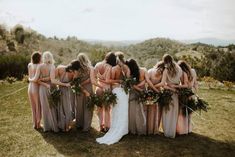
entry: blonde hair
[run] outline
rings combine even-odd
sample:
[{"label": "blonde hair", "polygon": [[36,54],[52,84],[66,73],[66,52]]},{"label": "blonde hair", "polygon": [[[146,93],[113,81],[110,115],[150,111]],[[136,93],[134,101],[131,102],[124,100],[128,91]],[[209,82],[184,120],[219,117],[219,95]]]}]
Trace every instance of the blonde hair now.
[{"label": "blonde hair", "polygon": [[77,59],[80,63],[82,71],[84,71],[88,70],[91,65],[91,63],[88,57],[85,53],[79,53],[77,57]]},{"label": "blonde hair", "polygon": [[125,64],[125,60],[124,53],[120,51],[119,51],[115,52],[115,54],[116,56],[118,61],[120,61]]},{"label": "blonde hair", "polygon": [[43,63],[50,64],[54,64],[55,63],[52,53],[49,51],[47,51],[43,53],[42,58]]}]

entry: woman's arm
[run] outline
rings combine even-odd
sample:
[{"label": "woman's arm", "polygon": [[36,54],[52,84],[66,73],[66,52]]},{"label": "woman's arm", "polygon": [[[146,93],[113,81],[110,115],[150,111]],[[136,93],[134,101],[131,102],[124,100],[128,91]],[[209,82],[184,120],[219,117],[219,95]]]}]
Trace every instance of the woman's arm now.
[{"label": "woman's arm", "polygon": [[154,84],[155,88],[157,88],[164,87],[166,84],[167,72],[166,68],[163,72],[163,76],[162,77],[161,82],[155,85]]},{"label": "woman's arm", "polygon": [[104,88],[98,84],[95,78],[95,72],[93,67],[90,67],[90,80],[92,84],[102,89]]},{"label": "woman's arm", "polygon": [[[181,78],[181,85],[170,85],[171,87],[176,88],[189,88],[189,84],[188,77],[186,73],[183,73],[183,76]],[[182,83],[183,81],[183,85]]]},{"label": "woman's arm", "polygon": [[133,85],[133,88],[138,91],[140,91],[140,92],[144,90],[144,89],[141,88],[136,85]]},{"label": "woman's arm", "polygon": [[145,71],[145,79],[149,86],[156,92],[158,92],[157,88],[155,88],[155,87],[152,82],[151,82],[149,77],[150,77],[147,71]]},{"label": "woman's arm", "polygon": [[36,71],[36,72],[33,78],[30,78],[29,76],[29,82],[37,82],[39,78],[40,74],[41,65],[38,65]]},{"label": "woman's arm", "polygon": [[50,85],[46,83],[41,81],[37,81],[38,84],[41,85],[46,86],[44,87],[50,88]]},{"label": "woman's arm", "polygon": [[53,65],[51,66],[50,77],[52,84],[56,84],[57,85],[69,87],[71,85],[68,83],[63,83],[55,79],[56,74],[57,75],[55,70],[55,66]]}]

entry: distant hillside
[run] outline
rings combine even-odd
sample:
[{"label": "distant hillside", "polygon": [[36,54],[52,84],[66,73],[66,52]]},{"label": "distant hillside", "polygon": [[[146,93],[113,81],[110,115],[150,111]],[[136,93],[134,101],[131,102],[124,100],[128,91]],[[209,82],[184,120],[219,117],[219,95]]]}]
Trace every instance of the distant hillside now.
[{"label": "distant hillside", "polygon": [[126,55],[127,58],[133,58],[137,60],[140,66],[143,66],[149,68],[153,67],[162,57],[166,53],[171,54],[176,60],[181,59],[186,60],[191,66],[197,70],[199,76],[212,76],[220,80],[234,80],[235,70],[233,71],[235,63],[235,45],[223,46],[215,46],[208,44],[198,42],[196,43],[188,44],[166,38],[153,38],[139,43],[131,42],[105,42],[103,41],[100,43],[96,41],[90,42],[80,40],[76,37],[68,37],[65,39],[59,39],[58,37],[48,38],[43,35],[21,25],[17,25],[9,31],[5,29],[3,25],[0,25],[0,79],[4,78],[8,76],[13,76],[18,78],[22,78],[23,74],[27,73],[27,65],[30,60],[30,55],[35,51],[51,51],[53,54],[56,61],[56,65],[61,64],[68,64],[71,60],[76,59],[77,54],[81,52],[87,53],[93,64],[95,64],[103,59],[105,54],[110,51],[123,51]]},{"label": "distant hillside", "polygon": [[227,46],[231,44],[235,44],[235,39],[233,40],[223,40],[215,38],[202,38],[200,39],[189,40],[185,40],[181,41],[184,42],[188,44],[195,43],[199,43],[197,42],[204,43],[209,45],[220,46]]}]

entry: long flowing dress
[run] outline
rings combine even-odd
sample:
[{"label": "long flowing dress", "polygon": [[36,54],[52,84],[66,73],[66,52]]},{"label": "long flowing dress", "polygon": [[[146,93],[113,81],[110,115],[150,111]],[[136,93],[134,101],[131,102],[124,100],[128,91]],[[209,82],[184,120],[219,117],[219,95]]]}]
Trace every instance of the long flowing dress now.
[{"label": "long flowing dress", "polygon": [[[177,125],[177,134],[183,135],[181,134],[187,134],[191,132],[192,132],[192,123],[191,116],[192,118],[192,114],[193,113],[189,114],[189,110],[188,108],[180,108],[179,111],[179,113]],[[190,83],[190,84],[194,84],[195,83],[194,80],[195,80],[194,78],[196,77],[196,73],[194,69],[192,69],[191,72],[193,78],[191,82]],[[193,85],[192,90],[195,94],[195,89]],[[185,110],[186,115],[183,114],[183,111],[185,109],[186,111]],[[192,98],[194,97],[193,95]]]},{"label": "long flowing dress", "polygon": [[[172,99],[172,100],[169,105],[169,109],[167,109],[164,107],[163,106],[162,115],[162,123],[164,134],[166,137],[175,138],[176,133],[176,129],[178,117],[179,104],[178,99],[178,94],[174,93],[173,92]],[[181,68],[177,65],[176,64],[177,72],[176,76],[172,77],[170,77],[167,73],[167,83],[172,84],[179,84],[180,82],[180,77],[182,76],[182,72]]]},{"label": "long flowing dress", "polygon": [[[52,131],[57,132],[59,131],[58,127],[57,116],[57,108],[52,106],[50,106],[49,102],[49,98],[50,94],[46,86],[40,85],[39,88],[39,95],[42,108],[42,109],[43,127],[44,131]],[[40,78],[46,78],[50,77],[50,70],[47,75],[42,75],[44,74],[40,73]],[[52,85],[50,81],[46,81],[45,83]]]},{"label": "long flowing dress", "polygon": [[[161,120],[161,117],[162,111],[159,105],[157,104],[153,104],[151,105],[147,105],[147,117],[146,115],[147,121],[147,134],[158,134],[159,132],[159,128]],[[151,80],[154,85],[159,83],[160,81],[161,80],[152,79]]]},{"label": "long flowing dress", "polygon": [[[99,129],[109,128],[111,124],[111,108],[109,107],[99,107],[98,110],[98,114],[100,125],[101,128]],[[102,86],[104,90],[110,90],[110,85],[105,83],[99,80],[105,80],[108,74],[107,75],[108,70],[107,70],[102,74],[100,74],[99,70],[97,73],[98,82],[97,83]]]},{"label": "long flowing dress", "polygon": [[[61,91],[60,101],[58,107],[58,126],[62,131],[66,131],[67,128],[68,130],[69,125],[72,120],[72,116],[71,99],[71,89],[70,87],[60,86],[59,87]],[[66,83],[70,82],[70,81],[66,72],[65,71],[60,79],[60,82]]]},{"label": "long flowing dress", "polygon": [[[87,98],[83,93],[79,93],[77,94],[76,95],[76,123],[77,127],[81,127],[83,130],[84,131],[89,131],[91,127],[92,118],[93,116],[93,111],[87,107],[88,96]],[[90,82],[84,85],[83,84],[83,88],[89,92],[91,94],[93,94],[92,83]],[[90,73],[88,70],[87,72],[82,74],[81,77],[81,82],[82,82],[90,78]]]},{"label": "long flowing dress", "polygon": [[[138,92],[136,90],[132,89],[129,94],[129,131],[131,134],[146,135],[146,113],[144,109],[144,105],[138,101]],[[144,88],[143,86],[142,89]]]},{"label": "long flowing dress", "polygon": [[128,100],[129,95],[125,93],[124,89],[120,87],[117,87],[113,89],[112,92],[116,94],[117,98],[117,102],[112,109],[112,116],[110,129],[108,131],[104,136],[96,139],[97,142],[101,144],[106,144],[108,145],[113,144],[119,141],[124,135],[128,134]]},{"label": "long flowing dress", "polygon": [[[28,89],[28,93],[30,104],[31,104],[32,112],[33,127],[36,128],[40,124],[41,118],[41,106],[39,98],[39,84],[35,82],[29,82]],[[38,65],[33,64],[29,64],[29,66],[35,66],[35,67],[33,72],[35,76],[35,74],[37,66]],[[32,75],[31,77],[33,77]]]}]

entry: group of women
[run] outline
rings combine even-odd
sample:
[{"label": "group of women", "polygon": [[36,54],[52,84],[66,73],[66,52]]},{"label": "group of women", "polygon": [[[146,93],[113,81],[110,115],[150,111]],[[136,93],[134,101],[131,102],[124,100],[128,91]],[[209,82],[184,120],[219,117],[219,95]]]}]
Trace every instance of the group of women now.
[{"label": "group of women", "polygon": [[[67,65],[60,65],[55,68],[53,56],[49,51],[42,53],[38,52],[32,53],[31,62],[28,66],[29,82],[28,94],[32,109],[33,125],[35,129],[43,128],[44,131],[52,131],[56,132],[61,131],[68,132],[71,128],[71,121],[76,120],[76,127],[81,129],[86,132],[90,130],[93,115],[93,111],[86,107],[89,96],[93,94],[102,95],[105,90],[110,90],[119,95],[118,99],[118,103],[125,104],[122,110],[118,111],[113,107],[97,107],[97,114],[99,119],[100,131],[107,132],[114,130],[114,118],[117,122],[126,112],[127,121],[119,124],[127,127],[122,135],[128,133],[141,135],[152,134],[158,134],[161,126],[165,136],[173,138],[178,134],[187,134],[192,131],[191,120],[191,115],[183,116],[182,109],[179,105],[179,100],[176,89],[181,88],[190,88],[197,93],[197,87],[196,72],[184,61],[175,62],[171,55],[165,54],[161,60],[153,68],[149,69],[139,67],[135,59],[131,59],[125,60],[123,52],[110,52],[106,54],[103,61],[99,62],[93,67],[88,57],[84,53],[80,53],[77,58]],[[145,105],[138,100],[138,93],[146,89],[149,88],[156,92],[161,88],[169,89],[173,91],[172,99],[168,109],[162,108],[157,105]],[[130,91],[128,95],[118,93],[117,91],[120,86],[123,77],[131,77],[136,79],[136,83]],[[50,94],[49,89],[58,85],[61,91],[59,105],[55,106],[50,106],[49,101]],[[71,89],[71,81],[78,77],[81,79],[81,93],[73,93]],[[128,98],[127,103],[120,100]],[[102,143],[98,138],[97,142]],[[115,127],[123,127],[116,125]]]}]

